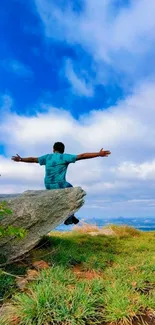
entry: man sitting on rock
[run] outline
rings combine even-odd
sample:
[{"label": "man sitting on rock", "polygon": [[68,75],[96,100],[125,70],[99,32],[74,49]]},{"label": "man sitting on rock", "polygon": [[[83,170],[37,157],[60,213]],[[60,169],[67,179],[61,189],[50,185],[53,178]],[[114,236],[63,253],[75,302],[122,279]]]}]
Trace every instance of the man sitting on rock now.
[{"label": "man sitting on rock", "polygon": [[[38,163],[41,165],[45,165],[45,186],[47,190],[58,189],[60,189],[72,187],[72,185],[66,181],[66,174],[68,166],[70,163],[74,163],[79,160],[94,158],[99,157],[107,157],[109,156],[111,152],[106,150],[105,152],[102,148],[99,152],[93,153],[86,153],[77,155],[67,154],[64,153],[65,149],[64,143],[58,142],[56,144],[55,142],[53,149],[53,153],[48,154],[41,156],[37,158],[32,157],[26,158],[22,158],[17,154],[18,155],[12,157],[12,160],[16,162],[34,163]],[[76,224],[80,221],[73,215],[72,215],[65,221],[65,225],[74,224]]]}]

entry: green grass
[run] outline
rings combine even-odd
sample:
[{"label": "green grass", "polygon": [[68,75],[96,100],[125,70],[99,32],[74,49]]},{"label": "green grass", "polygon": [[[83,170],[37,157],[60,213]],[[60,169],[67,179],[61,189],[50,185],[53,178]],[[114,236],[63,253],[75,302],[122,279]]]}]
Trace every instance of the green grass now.
[{"label": "green grass", "polygon": [[[61,234],[63,233],[52,233],[52,236],[43,240],[39,247],[32,251],[29,261],[33,261],[42,259],[50,264],[50,268],[41,272],[38,279],[28,285],[27,291],[23,293],[13,290],[11,302],[13,306],[13,313],[19,320],[19,325],[86,325],[109,323],[118,324],[129,324],[133,317],[146,312],[151,314],[155,314],[155,233],[140,233],[130,228],[122,229],[117,227],[116,232],[117,236],[113,237],[99,236],[92,237],[88,233],[76,232]],[[0,282],[0,286],[4,287],[5,282],[9,291],[9,287],[14,285],[14,278],[9,281],[7,277]],[[25,269],[18,269],[18,265],[10,267],[9,272],[18,273],[23,272]],[[0,324],[10,325],[9,317],[5,316],[5,320],[1,320]],[[80,271],[80,276],[74,271],[77,266]],[[89,272],[93,270],[94,274],[90,279]],[[9,296],[6,292],[3,298]],[[10,294],[12,294],[12,288]]]},{"label": "green grass", "polygon": [[[1,304],[13,295],[16,291],[16,287],[15,276],[19,276],[24,275],[27,268],[26,266],[22,266],[17,264],[11,264],[13,265],[9,265],[3,270],[8,273],[8,274],[0,274],[0,304]],[[9,274],[10,273],[10,276]]]},{"label": "green grass", "polygon": [[74,274],[61,267],[56,267],[47,272],[43,272],[38,282],[32,285],[29,294],[17,295],[14,298],[14,302],[17,307],[17,313],[21,320],[20,324],[25,325],[36,324],[41,325],[46,322],[50,324],[61,324],[59,323],[76,325],[85,324],[85,320],[88,318],[95,320],[99,317],[99,312],[96,311],[101,301],[101,296],[97,293],[102,290],[103,285],[101,281],[100,282],[92,281],[89,284],[87,281],[77,282]]}]

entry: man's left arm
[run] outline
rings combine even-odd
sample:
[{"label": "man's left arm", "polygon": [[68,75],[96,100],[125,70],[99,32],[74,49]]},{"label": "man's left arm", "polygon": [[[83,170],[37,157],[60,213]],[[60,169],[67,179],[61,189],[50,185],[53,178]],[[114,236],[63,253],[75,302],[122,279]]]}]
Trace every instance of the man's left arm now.
[{"label": "man's left arm", "polygon": [[32,157],[24,158],[20,157],[17,153],[16,156],[12,156],[11,160],[16,161],[14,162],[18,162],[33,163],[38,163],[38,158],[36,157]]}]

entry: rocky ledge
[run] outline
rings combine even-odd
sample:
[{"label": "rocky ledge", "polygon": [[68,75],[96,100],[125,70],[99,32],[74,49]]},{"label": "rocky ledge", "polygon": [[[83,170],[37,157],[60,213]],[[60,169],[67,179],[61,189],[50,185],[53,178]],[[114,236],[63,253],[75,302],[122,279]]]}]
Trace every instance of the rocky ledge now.
[{"label": "rocky ledge", "polygon": [[[27,231],[25,237],[21,239],[10,236],[4,238],[0,238],[0,257],[5,256],[6,261],[10,262],[25,254],[37,245],[41,238],[62,223],[71,215],[80,209],[84,203],[84,196],[87,194],[79,187],[75,188],[71,188],[60,190],[27,191],[13,198],[7,198],[5,197],[5,201],[7,201],[7,206],[12,210],[12,214],[4,217],[0,222],[0,224],[7,228],[9,225],[20,228],[23,228]],[[4,200],[2,197],[0,200]]]}]

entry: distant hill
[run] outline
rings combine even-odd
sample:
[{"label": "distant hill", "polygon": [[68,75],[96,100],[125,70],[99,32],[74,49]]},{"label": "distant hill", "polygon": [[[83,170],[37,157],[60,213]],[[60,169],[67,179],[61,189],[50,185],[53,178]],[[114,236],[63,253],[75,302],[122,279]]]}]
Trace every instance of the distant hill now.
[{"label": "distant hill", "polygon": [[0,198],[3,197],[1,198],[6,197],[15,197],[21,194],[19,193],[15,194],[0,194]]},{"label": "distant hill", "polygon": [[10,198],[14,198],[20,195],[19,193],[15,194],[0,194],[0,201],[2,201],[9,198],[12,199]]},{"label": "distant hill", "polygon": [[[84,222],[88,224],[92,224],[96,225],[100,228],[104,226],[108,226],[109,224],[122,225],[126,225],[134,227],[137,229],[144,231],[155,231],[155,217],[149,217],[145,216],[147,217],[111,217],[105,218],[107,217],[99,218],[86,218],[85,217]],[[66,227],[63,225],[59,225],[61,226],[57,227],[57,230],[63,231],[67,230],[66,229]],[[72,230],[72,226],[71,226],[67,228],[68,230]]]}]

